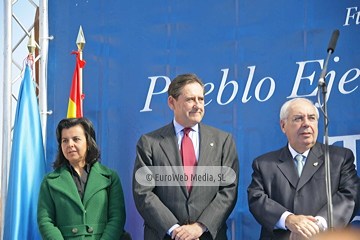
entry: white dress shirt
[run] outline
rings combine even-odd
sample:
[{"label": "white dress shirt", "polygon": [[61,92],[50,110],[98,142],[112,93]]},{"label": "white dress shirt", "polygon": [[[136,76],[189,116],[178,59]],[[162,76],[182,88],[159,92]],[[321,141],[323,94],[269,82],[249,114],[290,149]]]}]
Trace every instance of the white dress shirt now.
[{"label": "white dress shirt", "polygon": [[[196,159],[196,161],[198,161],[199,155],[199,137],[200,139],[199,132],[199,127],[197,123],[195,126],[191,127],[192,129],[189,133],[189,137],[191,138],[194,148]],[[184,133],[182,130],[185,128],[178,123],[177,123],[175,119],[174,118],[173,122],[176,135],[178,141],[179,151],[181,147],[181,144]],[[179,224],[175,224],[168,230],[167,234],[171,236],[171,232],[176,228],[181,226]]]}]

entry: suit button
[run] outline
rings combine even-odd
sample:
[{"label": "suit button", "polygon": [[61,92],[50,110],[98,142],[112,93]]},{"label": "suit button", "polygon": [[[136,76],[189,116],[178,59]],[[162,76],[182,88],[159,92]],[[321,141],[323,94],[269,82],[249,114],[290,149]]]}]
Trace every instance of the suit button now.
[{"label": "suit button", "polygon": [[87,232],[88,230],[88,233],[92,233],[94,231],[93,228],[89,227],[91,228],[88,228]]},{"label": "suit button", "polygon": [[78,234],[78,229],[77,228],[73,228],[72,231],[72,233],[76,234],[77,232]]}]

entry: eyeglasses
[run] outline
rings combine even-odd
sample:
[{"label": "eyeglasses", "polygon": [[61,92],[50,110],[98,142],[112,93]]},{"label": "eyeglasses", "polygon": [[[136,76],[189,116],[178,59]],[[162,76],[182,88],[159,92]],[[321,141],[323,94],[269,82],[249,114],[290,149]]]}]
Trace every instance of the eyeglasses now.
[{"label": "eyeglasses", "polygon": [[310,123],[314,123],[317,122],[318,119],[317,119],[315,115],[308,115],[310,116],[305,117],[301,115],[295,115],[292,119],[293,122],[296,123],[302,123],[306,120],[304,119],[307,118]]}]

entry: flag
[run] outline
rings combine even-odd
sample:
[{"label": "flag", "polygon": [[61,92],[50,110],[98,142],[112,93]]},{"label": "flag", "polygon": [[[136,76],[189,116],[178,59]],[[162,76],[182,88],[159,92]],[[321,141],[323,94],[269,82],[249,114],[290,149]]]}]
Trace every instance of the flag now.
[{"label": "flag", "polygon": [[80,55],[79,52],[75,51],[70,55],[75,54],[76,54],[76,65],[72,81],[72,85],[71,87],[69,101],[68,105],[67,118],[76,118],[83,117],[82,106],[82,99],[84,99],[84,95],[81,94],[81,77],[80,73],[82,68],[84,67],[86,62],[85,61],[80,59]]},{"label": "flag", "polygon": [[46,172],[46,166],[41,126],[39,110],[35,90],[35,84],[32,80],[30,67],[26,65],[24,77],[20,87],[15,117],[9,177],[8,190],[6,200],[4,224],[4,235],[3,239],[13,240],[22,239],[33,239],[31,240],[41,239],[37,225],[37,205],[40,186],[42,179]]}]

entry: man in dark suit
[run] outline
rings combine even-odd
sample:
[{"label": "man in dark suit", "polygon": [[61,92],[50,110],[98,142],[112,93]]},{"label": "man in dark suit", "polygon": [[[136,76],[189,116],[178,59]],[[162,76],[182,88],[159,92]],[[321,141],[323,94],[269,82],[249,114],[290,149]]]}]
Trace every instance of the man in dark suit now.
[{"label": "man in dark suit", "polygon": [[[237,198],[238,172],[239,167],[236,148],[231,134],[200,123],[204,114],[204,85],[195,74],[184,74],[176,77],[171,83],[168,90],[168,105],[174,112],[174,119],[170,124],[140,137],[137,146],[137,155],[134,167],[133,194],[137,209],[145,221],[144,226],[144,239],[151,240],[171,239],[182,240],[198,239],[203,240],[226,240],[226,220],[234,208]],[[147,186],[138,182],[135,176],[137,171],[143,167],[149,167],[160,166],[164,167],[183,166],[184,156],[192,152],[195,169],[206,168],[211,169],[212,166],[232,168],[235,176],[234,181],[225,186],[217,184],[206,186],[198,186],[193,183],[192,187],[188,183],[169,186],[161,186],[157,185]],[[190,149],[182,146],[185,141],[185,135],[191,138],[192,145]],[[188,133],[184,134],[186,128],[190,128]]]},{"label": "man in dark suit", "polygon": [[[272,239],[280,240],[308,238],[327,228],[327,202],[325,182],[324,144],[317,142],[319,112],[310,100],[303,98],[298,98],[287,101],[282,107],[280,113],[280,123],[282,131],[287,135],[288,143],[285,147],[275,151],[267,153],[254,159],[252,181],[248,188],[248,201],[250,210],[254,217],[262,226],[260,239]],[[359,209],[359,179],[354,163],[354,156],[351,150],[336,146],[329,146],[333,211],[334,228],[342,228],[349,224]]]}]

